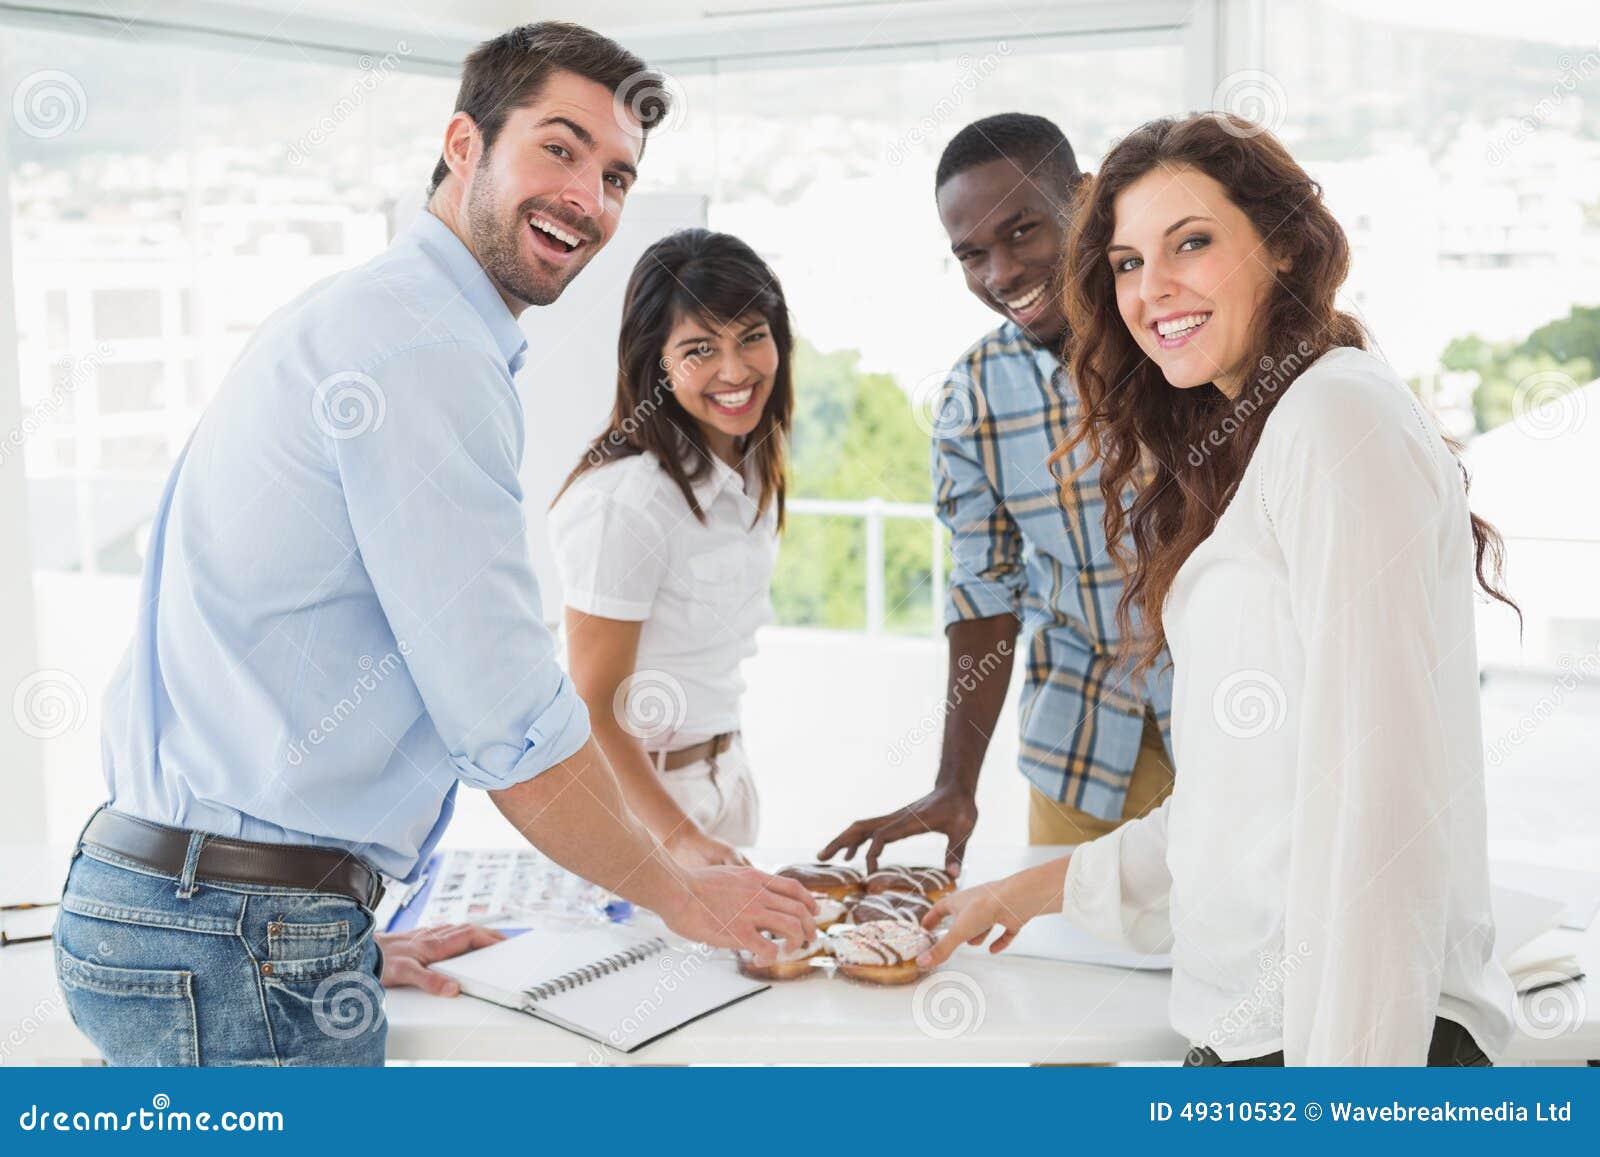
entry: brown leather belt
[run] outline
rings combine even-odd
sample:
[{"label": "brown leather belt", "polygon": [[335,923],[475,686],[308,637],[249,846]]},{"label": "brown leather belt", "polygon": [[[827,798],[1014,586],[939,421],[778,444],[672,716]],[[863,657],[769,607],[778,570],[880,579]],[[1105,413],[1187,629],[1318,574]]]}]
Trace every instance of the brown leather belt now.
[{"label": "brown leather belt", "polygon": [[[197,859],[195,878],[202,882],[280,887],[343,895],[375,910],[384,892],[382,876],[357,857],[334,849],[288,844],[265,844],[207,834]],[[121,813],[104,807],[92,817],[80,841],[176,878],[181,878],[192,833]]]},{"label": "brown leather belt", "polygon": [[703,760],[713,760],[730,748],[739,732],[727,732],[715,736],[707,740],[689,747],[666,753],[660,765],[663,771],[673,771]]}]

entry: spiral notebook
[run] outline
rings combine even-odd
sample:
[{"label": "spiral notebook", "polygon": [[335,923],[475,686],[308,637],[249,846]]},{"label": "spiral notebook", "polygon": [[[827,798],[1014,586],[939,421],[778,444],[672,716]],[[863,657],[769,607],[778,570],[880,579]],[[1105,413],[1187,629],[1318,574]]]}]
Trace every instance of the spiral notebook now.
[{"label": "spiral notebook", "polygon": [[432,968],[456,979],[468,995],[526,1013],[620,1051],[629,1053],[679,1027],[770,987],[740,975],[730,956],[707,949],[684,950],[670,945],[667,940],[615,927],[578,931],[533,930],[479,950],[433,964]]}]

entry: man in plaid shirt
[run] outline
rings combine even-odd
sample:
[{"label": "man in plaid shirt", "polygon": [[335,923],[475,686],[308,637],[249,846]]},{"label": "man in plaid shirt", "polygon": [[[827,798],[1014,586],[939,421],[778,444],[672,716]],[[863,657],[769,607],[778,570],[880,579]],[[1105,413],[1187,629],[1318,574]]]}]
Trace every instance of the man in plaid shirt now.
[{"label": "man in plaid shirt", "polygon": [[857,821],[822,851],[821,858],[866,847],[871,869],[886,843],[930,830],[948,838],[947,867],[956,872],[977,818],[976,790],[983,757],[1006,695],[1019,640],[1026,664],[1020,707],[1020,769],[1030,782],[1029,839],[1034,844],[1081,844],[1159,805],[1170,791],[1173,776],[1167,736],[1171,673],[1163,668],[1136,686],[1116,658],[1119,640],[1113,614],[1122,589],[1118,569],[1106,550],[1098,468],[1079,476],[1065,504],[1046,459],[1077,417],[1078,397],[1058,356],[1067,330],[1057,287],[1071,194],[1083,178],[1070,145],[1057,126],[1041,117],[1011,113],[978,120],[955,135],[941,157],[936,176],[937,207],[970,290],[1005,319],[955,363],[935,414],[931,459],[939,517],[951,531],[954,566],[946,613],[949,671],[941,763],[933,791],[896,812]]}]

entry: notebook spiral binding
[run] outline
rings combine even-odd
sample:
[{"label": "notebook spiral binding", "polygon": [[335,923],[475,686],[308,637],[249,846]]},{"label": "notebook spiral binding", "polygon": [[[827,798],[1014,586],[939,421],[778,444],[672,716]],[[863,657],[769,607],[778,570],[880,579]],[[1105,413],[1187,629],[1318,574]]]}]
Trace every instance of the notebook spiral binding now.
[{"label": "notebook spiral binding", "polygon": [[656,937],[588,965],[571,971],[545,983],[523,990],[524,994],[532,1001],[547,999],[644,960],[666,949],[667,943],[664,938]]}]

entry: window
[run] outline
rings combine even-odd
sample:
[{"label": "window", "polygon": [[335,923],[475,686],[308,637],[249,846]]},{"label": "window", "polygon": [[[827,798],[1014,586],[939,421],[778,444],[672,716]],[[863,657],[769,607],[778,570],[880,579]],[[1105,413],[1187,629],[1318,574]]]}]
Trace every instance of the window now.
[{"label": "window", "polygon": [[216,51],[126,36],[105,39],[29,30],[10,34],[6,92],[50,97],[21,108],[8,133],[15,295],[40,667],[66,671],[86,689],[84,718],[44,745],[51,828],[58,839],[70,836],[100,793],[98,696],[128,642],[151,513],[170,465],[242,342],[262,319],[303,287],[382,249],[395,205],[421,199],[454,97],[455,81],[400,72],[400,49],[339,67],[242,51]]}]

